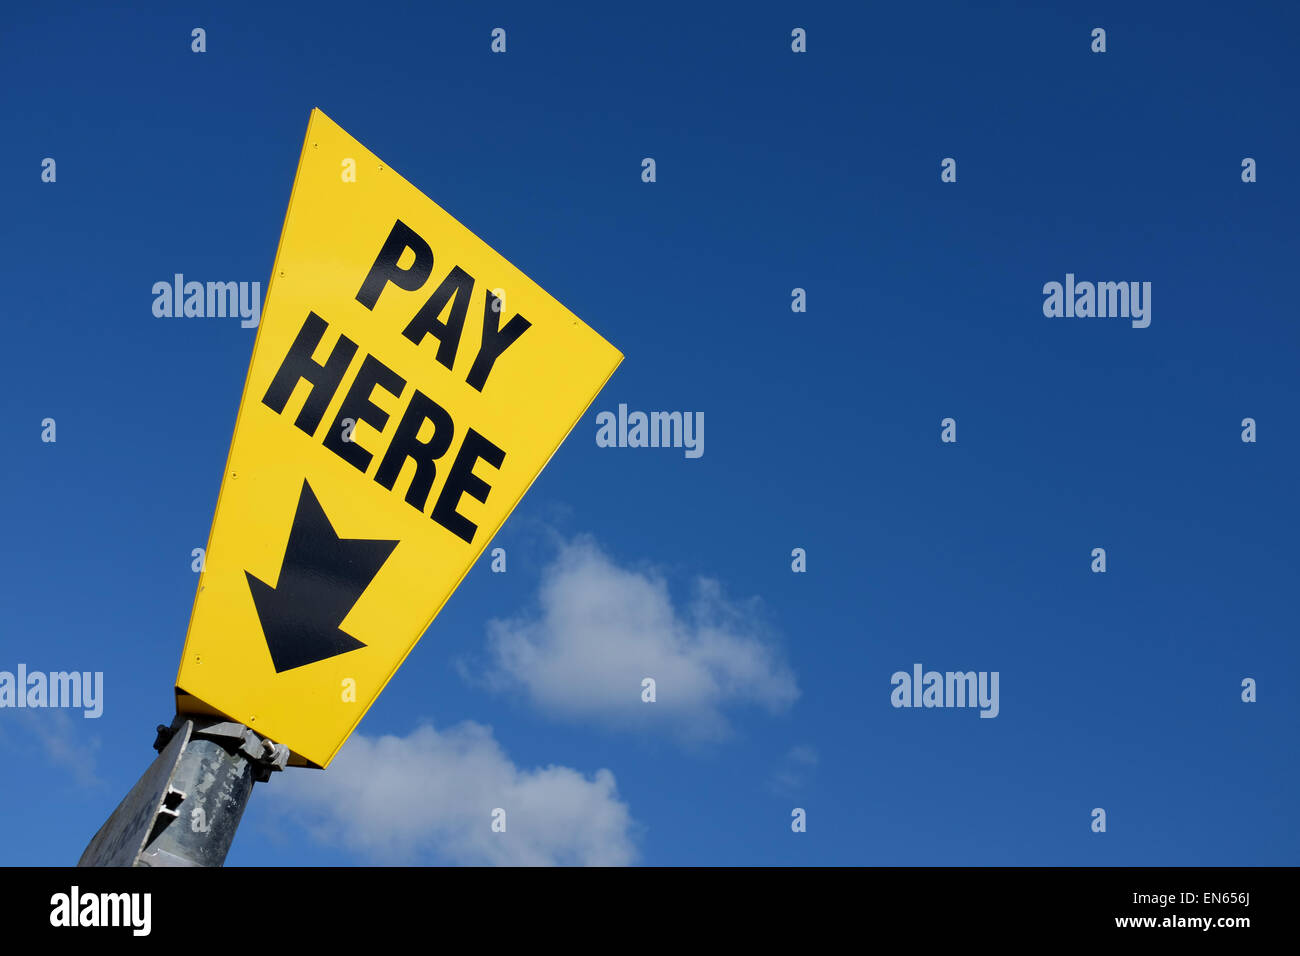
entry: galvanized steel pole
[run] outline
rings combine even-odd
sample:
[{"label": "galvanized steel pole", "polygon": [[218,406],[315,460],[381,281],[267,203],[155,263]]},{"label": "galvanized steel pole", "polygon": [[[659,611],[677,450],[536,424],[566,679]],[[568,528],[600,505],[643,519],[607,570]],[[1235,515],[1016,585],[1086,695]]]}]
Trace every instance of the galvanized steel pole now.
[{"label": "galvanized steel pole", "polygon": [[256,781],[268,781],[272,772],[283,769],[289,757],[288,747],[270,742],[243,725],[220,718],[177,715],[170,727],[159,726],[154,747],[161,753],[91,841],[78,866],[220,867],[224,862]]}]

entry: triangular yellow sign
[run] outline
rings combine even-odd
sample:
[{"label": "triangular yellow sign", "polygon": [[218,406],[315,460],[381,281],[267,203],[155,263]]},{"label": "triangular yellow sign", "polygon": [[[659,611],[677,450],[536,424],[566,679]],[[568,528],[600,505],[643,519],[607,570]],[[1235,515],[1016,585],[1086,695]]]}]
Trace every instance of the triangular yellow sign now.
[{"label": "triangular yellow sign", "polygon": [[313,109],[254,348],[176,684],[179,711],[221,713],[292,749],[295,763],[326,766],[622,359],[620,352],[318,110]]}]

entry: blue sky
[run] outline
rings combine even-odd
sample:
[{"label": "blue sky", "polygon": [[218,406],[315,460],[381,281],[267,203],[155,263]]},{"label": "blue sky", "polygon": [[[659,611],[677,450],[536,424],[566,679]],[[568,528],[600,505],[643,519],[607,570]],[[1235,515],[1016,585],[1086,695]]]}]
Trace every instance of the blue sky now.
[{"label": "blue sky", "polygon": [[[267,282],[310,109],[317,106],[616,345],[627,358],[492,544],[508,549],[508,573],[475,567],[328,772],[290,771],[255,792],[229,864],[628,862],[648,864],[1247,865],[1297,862],[1296,493],[1299,336],[1295,328],[1297,12],[1286,4],[898,5],[747,4],[725,11],[663,3],[633,9],[312,4],[309,13],[237,4],[21,8],[0,38],[5,95],[5,347],[0,352],[7,514],[0,558],[0,669],[103,671],[105,713],[0,710],[0,864],[70,864],[151,759],[152,726],[171,719],[172,685],[196,584],[189,553],[205,543],[254,336],[234,319],[154,318],[151,287],[178,272],[199,280]],[[924,668],[1000,672],[1000,712],[890,707],[891,674]],[[704,412],[705,452],[597,447],[595,415],[628,408]],[[1044,316],[1042,286],[1069,273],[1090,281],[1150,281],[1152,322]],[[606,694],[608,671],[641,667],[645,657],[699,685],[650,705]],[[616,604],[606,641],[577,624],[593,594]],[[486,813],[514,799],[521,820],[493,842]],[[507,53],[490,53],[492,28],[507,30]],[[957,183],[940,182],[942,158],[957,159]],[[791,832],[791,808],[807,809],[807,833]],[[1089,52],[1093,27],[1107,30],[1106,53]],[[1093,548],[1106,548],[1107,573],[1089,571]],[[939,441],[943,418],[957,420],[957,443]],[[792,28],[807,30],[807,53],[790,51]],[[190,52],[192,28],[206,29],[207,52]],[[1107,832],[1090,831],[1092,808],[1106,808]],[[1257,160],[1258,182],[1242,183],[1242,158]],[[794,547],[807,549],[807,573],[791,572]],[[1257,420],[1258,441],[1240,441],[1244,417]],[[57,160],[57,181],[41,182],[42,158]],[[657,182],[641,182],[642,158],[655,158]],[[807,312],[791,312],[793,288],[807,290]],[[1240,700],[1245,677],[1257,680],[1258,702]],[[57,421],[57,442],[40,441],[44,418]]]}]

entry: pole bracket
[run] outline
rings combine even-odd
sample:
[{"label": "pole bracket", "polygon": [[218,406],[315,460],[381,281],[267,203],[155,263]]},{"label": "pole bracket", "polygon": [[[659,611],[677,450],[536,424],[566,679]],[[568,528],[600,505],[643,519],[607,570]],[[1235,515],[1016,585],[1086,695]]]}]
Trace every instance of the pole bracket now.
[{"label": "pole bracket", "polygon": [[274,743],[243,724],[218,717],[203,717],[195,715],[177,715],[170,727],[158,725],[154,749],[160,752],[185,720],[190,720],[194,726],[191,736],[198,739],[207,739],[221,744],[231,754],[239,752],[253,767],[256,782],[269,782],[271,773],[285,770],[291,753],[287,746]]}]

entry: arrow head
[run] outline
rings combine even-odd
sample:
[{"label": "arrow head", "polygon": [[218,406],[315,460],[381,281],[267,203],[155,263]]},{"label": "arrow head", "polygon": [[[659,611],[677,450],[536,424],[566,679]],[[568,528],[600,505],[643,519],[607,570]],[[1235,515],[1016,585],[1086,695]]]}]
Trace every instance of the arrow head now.
[{"label": "arrow head", "polygon": [[304,480],[278,581],[274,588],[245,571],[251,593],[276,673],[317,662],[364,647],[364,643],[340,630],[341,623],[397,545],[398,541],[339,538],[309,484]]}]

